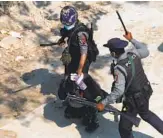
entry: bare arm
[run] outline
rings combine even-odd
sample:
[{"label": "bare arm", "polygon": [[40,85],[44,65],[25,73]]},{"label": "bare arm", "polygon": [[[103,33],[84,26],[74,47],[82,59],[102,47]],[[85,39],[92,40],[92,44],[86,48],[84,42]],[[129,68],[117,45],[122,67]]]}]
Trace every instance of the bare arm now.
[{"label": "bare arm", "polygon": [[87,40],[88,38],[88,34],[85,32],[79,32],[78,35],[79,44],[80,48],[80,53],[81,55],[79,64],[77,72],[80,76],[82,72],[87,58],[88,46]]},{"label": "bare arm", "polygon": [[88,54],[82,54],[80,58],[79,66],[77,72],[80,76],[81,74],[83,69],[86,61],[87,55]]}]

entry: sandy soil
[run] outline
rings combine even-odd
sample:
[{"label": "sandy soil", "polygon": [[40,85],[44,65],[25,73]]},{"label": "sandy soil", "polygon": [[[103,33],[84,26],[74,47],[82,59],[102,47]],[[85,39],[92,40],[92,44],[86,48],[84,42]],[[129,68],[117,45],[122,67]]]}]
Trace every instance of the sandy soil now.
[{"label": "sandy soil", "polygon": [[[39,43],[44,43],[55,42],[59,37],[58,28],[60,27],[59,16],[60,9],[65,5],[72,4],[79,10],[79,18],[86,24],[93,21],[95,30],[94,36],[100,50],[100,54],[96,63],[92,64],[91,69],[91,75],[100,83],[101,87],[109,92],[112,81],[112,77],[109,73],[110,58],[109,53],[102,45],[109,39],[113,37],[118,37],[123,38],[123,29],[114,10],[118,9],[126,25],[127,29],[131,31],[136,39],[146,44],[150,52],[150,56],[143,60],[143,65],[154,90],[154,93],[150,101],[151,109],[156,112],[163,120],[163,113],[162,109],[163,105],[162,100],[163,96],[162,92],[163,78],[163,64],[162,60],[163,56],[163,46],[162,42],[163,28],[163,20],[161,20],[163,16],[163,2],[63,2],[39,2],[35,3],[31,2],[23,2],[20,7],[14,6],[10,8],[11,13],[10,16],[1,16],[0,19],[0,58],[1,56],[0,65],[0,72],[1,76],[0,81],[0,126],[4,126],[12,120],[15,119],[26,118],[26,114],[44,103],[51,101],[56,96],[56,92],[58,88],[58,85],[62,77],[63,69],[62,64],[59,59],[63,48],[56,46],[43,48],[39,47]],[[117,133],[118,132],[112,129],[118,129],[112,124],[102,123],[104,126],[94,134],[92,134],[92,137],[98,136],[100,138],[107,137],[108,134],[114,137],[118,137]],[[147,134],[153,137],[161,138],[161,136],[151,127],[147,124],[143,122],[139,129],[134,129],[146,134],[137,134],[137,138],[142,138],[147,137]],[[74,130],[74,133],[68,134],[68,137],[75,138],[81,137],[86,138],[89,136],[79,129],[83,133],[77,133],[76,126],[72,125],[66,129],[63,129],[63,133],[69,130]],[[11,37],[9,34],[10,31],[15,31],[22,34],[23,38],[19,39]],[[68,138],[61,133],[60,134],[55,131],[57,138]],[[113,125],[114,127],[108,132],[105,128]],[[39,135],[35,134],[35,138],[43,138],[41,136],[42,130]],[[42,123],[40,117],[35,125],[40,121],[40,125],[48,125]],[[14,130],[19,133],[21,126],[19,126]],[[36,112],[42,117],[41,107],[41,109]],[[107,114],[103,116],[110,119],[110,115]],[[57,130],[61,130],[58,126],[53,126]],[[47,130],[47,134],[52,138],[52,132],[50,135]],[[10,124],[8,128],[14,129]],[[61,114],[55,112],[56,116]],[[101,122],[106,122],[103,118]],[[45,105],[45,109],[49,104]],[[50,126],[49,129],[53,129]],[[5,31],[8,33],[3,33]],[[45,118],[49,120],[48,117]]]}]

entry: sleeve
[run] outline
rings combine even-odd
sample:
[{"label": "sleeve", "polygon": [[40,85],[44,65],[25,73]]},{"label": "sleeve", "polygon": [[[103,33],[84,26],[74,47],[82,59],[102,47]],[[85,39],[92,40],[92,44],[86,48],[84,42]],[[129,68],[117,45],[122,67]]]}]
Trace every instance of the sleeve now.
[{"label": "sleeve", "polygon": [[[102,102],[104,105],[115,103],[118,98],[122,96],[125,90],[125,84],[126,82],[125,77],[123,73],[117,69],[117,67],[116,65],[114,72],[114,83],[113,90],[111,92]],[[125,74],[127,74],[126,72],[125,70]],[[124,71],[124,68],[123,69]]]},{"label": "sleeve", "polygon": [[79,44],[80,48],[80,53],[83,54],[87,54],[88,50],[88,33],[84,32],[79,32],[78,35]]},{"label": "sleeve", "polygon": [[61,28],[60,30],[60,34],[63,39],[68,36],[68,32],[65,28]]},{"label": "sleeve", "polygon": [[133,44],[135,48],[133,51],[135,53],[142,59],[143,58],[147,58],[145,57],[149,56],[149,50],[147,49],[147,45],[146,47],[143,43],[141,43],[134,39],[132,39],[131,42]]}]

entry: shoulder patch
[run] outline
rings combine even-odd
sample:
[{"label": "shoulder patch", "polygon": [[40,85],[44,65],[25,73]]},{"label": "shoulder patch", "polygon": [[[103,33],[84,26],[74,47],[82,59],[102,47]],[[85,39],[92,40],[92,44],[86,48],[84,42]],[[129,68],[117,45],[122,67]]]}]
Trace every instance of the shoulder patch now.
[{"label": "shoulder patch", "polygon": [[127,73],[126,70],[123,66],[119,65],[117,65],[115,70],[117,70],[121,75],[122,73],[125,78],[126,81],[127,77]]},{"label": "shoulder patch", "polygon": [[85,45],[87,44],[87,33],[85,32],[79,32],[78,35],[79,43],[84,46]]}]

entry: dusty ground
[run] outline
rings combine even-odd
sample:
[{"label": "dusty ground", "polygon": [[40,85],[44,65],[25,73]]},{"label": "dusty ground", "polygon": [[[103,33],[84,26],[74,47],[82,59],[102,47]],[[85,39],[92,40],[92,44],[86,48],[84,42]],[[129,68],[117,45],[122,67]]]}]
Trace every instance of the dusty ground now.
[{"label": "dusty ground", "polygon": [[[59,82],[61,77],[60,76],[63,72],[61,63],[59,59],[62,51],[62,49],[57,46],[52,48],[40,48],[39,45],[41,43],[48,43],[56,40],[60,37],[58,35],[60,23],[59,20],[59,14],[61,7],[62,7],[70,2],[61,3],[59,2],[52,3],[44,2],[37,3],[27,2],[23,2],[18,5],[10,7],[10,16],[4,16],[6,15],[0,17],[0,28],[1,32],[0,39],[1,39],[0,46],[0,55],[1,59],[0,64],[1,71],[0,88],[0,97],[1,116],[2,120],[7,118],[7,119],[19,116],[21,114],[36,108],[39,105],[44,102],[51,97],[54,97]],[[86,21],[98,18],[99,14],[103,14],[104,10],[99,7],[96,11],[96,6],[92,6],[81,3],[76,2],[72,3],[82,10],[78,12],[81,13],[82,11],[81,17]],[[23,39],[19,39],[9,36],[9,31],[15,31],[20,33],[23,35]],[[49,85],[49,79],[52,79],[50,83]],[[33,87],[28,88],[31,84]],[[87,11],[87,15],[83,14]],[[48,68],[51,72],[47,71]],[[54,79],[53,85],[51,84]],[[21,89],[27,87],[27,89]]]},{"label": "dusty ground", "polygon": [[[58,40],[59,36],[59,27],[61,27],[59,20],[59,16],[60,10],[64,5],[73,4],[77,8],[79,12],[80,18],[84,23],[94,22],[94,27],[96,31],[98,29],[96,23],[101,17],[109,12],[113,11],[113,7],[108,8],[104,5],[109,5],[109,2],[94,2],[93,4],[89,2],[86,3],[82,2],[43,2],[20,2],[19,5],[12,6],[9,10],[11,15],[5,15],[0,17],[0,28],[1,32],[0,39],[0,55],[1,59],[0,64],[1,71],[0,86],[0,96],[1,118],[0,122],[3,124],[9,119],[17,117],[22,114],[32,110],[42,103],[48,100],[52,97],[55,97],[55,93],[57,90],[61,77],[60,77],[63,72],[62,65],[59,59],[61,55],[63,48],[56,46],[43,48],[39,47],[39,43],[45,43],[54,42]],[[9,35],[10,31],[14,31],[20,33],[24,36],[21,39],[15,38]]]},{"label": "dusty ground", "polygon": [[[42,104],[51,100],[55,96],[63,71],[62,65],[59,59],[63,49],[56,46],[52,47],[40,48],[38,43],[46,43],[58,40],[58,27],[60,27],[59,16],[60,8],[69,3],[69,2],[39,2],[41,3],[23,2],[20,7],[14,6],[10,8],[11,13],[10,16],[1,16],[0,19],[0,58],[0,76],[0,125],[3,128],[8,128],[17,132],[20,138],[25,138],[24,133],[28,134],[33,138],[43,138],[45,134],[50,138],[56,136],[59,138],[80,138],[78,137],[88,138],[88,134],[84,132],[82,127],[63,119],[62,112],[64,110],[53,110],[53,104],[51,103],[40,106]],[[163,78],[163,64],[162,60],[163,56],[163,47],[162,43],[163,27],[163,7],[163,2],[111,2],[70,2],[78,8],[80,18],[85,24],[93,20],[95,31],[95,36],[94,36],[100,50],[100,54],[96,63],[91,65],[91,75],[100,83],[102,88],[109,91],[112,80],[112,76],[108,74],[110,59],[108,52],[102,45],[110,38],[115,37],[119,37],[123,38],[123,29],[114,10],[118,9],[122,16],[128,30],[132,31],[134,38],[146,44],[150,52],[150,56],[142,61],[147,75],[152,84],[154,91],[150,104],[150,108],[159,115],[163,120],[163,105],[162,100],[163,96],[162,92]],[[100,117],[101,127],[98,131],[90,136],[90,138],[98,137],[99,138],[104,138],[109,136],[115,138],[119,137],[117,130],[117,124],[112,122],[112,116],[107,113]],[[151,127],[147,123],[142,122],[139,129],[134,128],[136,132],[137,138],[145,138],[149,137],[160,138],[162,137]],[[13,38],[3,31],[13,31],[20,32],[24,37],[20,39]],[[26,114],[36,108],[37,110],[28,115]],[[4,125],[15,119],[17,119],[10,124]],[[111,120],[107,122],[106,119]]]}]

